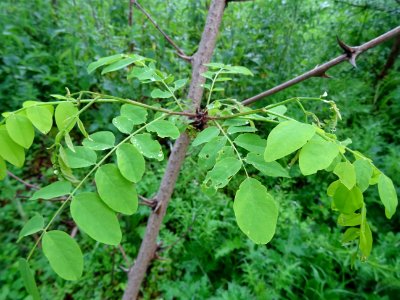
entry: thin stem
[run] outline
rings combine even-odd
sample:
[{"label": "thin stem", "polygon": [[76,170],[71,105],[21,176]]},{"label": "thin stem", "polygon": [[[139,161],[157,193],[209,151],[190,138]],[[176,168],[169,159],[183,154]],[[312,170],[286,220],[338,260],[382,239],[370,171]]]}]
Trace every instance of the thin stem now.
[{"label": "thin stem", "polygon": [[182,111],[184,110],[179,101],[176,97],[174,93],[170,88],[165,82],[164,80],[161,81],[163,84],[171,94],[177,104]]},{"label": "thin stem", "polygon": [[214,124],[220,129],[223,134],[228,140],[235,152],[239,160],[240,161],[245,172],[247,177],[249,177],[247,170],[245,166],[245,164],[241,156],[233,142],[229,137],[226,132],[225,132],[220,124],[216,121],[214,121]]},{"label": "thin stem", "polygon": [[60,213],[61,213],[66,205],[73,196],[80,188],[89,177],[103,164],[105,160],[109,157],[123,144],[131,139],[135,135],[142,131],[149,125],[161,119],[165,118],[165,114],[159,117],[148,123],[137,130],[124,139],[107,153],[89,172],[78,184],[74,189],[68,196],[67,198],[62,204],[52,217],[49,222],[43,230],[41,235],[34,245],[29,254],[26,260],[30,259],[39,242]]},{"label": "thin stem", "polygon": [[213,78],[209,93],[207,101],[207,104],[206,105],[208,106],[210,102],[213,90],[216,80],[219,75],[223,70],[224,69],[220,69],[215,75],[215,77]]},{"label": "thin stem", "polygon": [[32,184],[31,184],[22,179],[11,172],[9,171],[7,171],[7,174],[11,177],[18,181],[27,187],[31,189],[34,189],[37,190],[41,188],[36,185]]}]

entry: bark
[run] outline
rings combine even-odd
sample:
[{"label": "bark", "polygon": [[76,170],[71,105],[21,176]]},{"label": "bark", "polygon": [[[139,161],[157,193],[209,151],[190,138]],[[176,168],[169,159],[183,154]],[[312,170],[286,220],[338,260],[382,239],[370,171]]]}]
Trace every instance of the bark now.
[{"label": "bark", "polygon": [[382,35],[363,44],[357,47],[351,47],[338,40],[340,46],[344,49],[345,53],[307,72],[288,81],[261,93],[257,95],[242,101],[242,104],[248,105],[256,101],[274,94],[278,92],[296,84],[312,77],[327,77],[326,71],[334,66],[343,62],[348,61],[355,66],[355,61],[358,55],[392,38],[400,35],[400,25]]},{"label": "bark", "polygon": [[[186,133],[183,133],[175,143],[168,161],[167,167],[161,182],[160,187],[155,199],[157,202],[157,208],[151,214],[148,221],[145,235],[140,248],[138,256],[133,267],[129,270],[128,283],[123,298],[124,300],[137,299],[140,289],[141,284],[145,276],[148,267],[155,255],[157,248],[157,238],[166,210],[177,180],[181,166],[185,158],[190,139]],[[214,50],[221,21],[225,6],[225,0],[213,0],[210,6],[206,23],[199,46],[198,50],[192,58],[192,79],[188,94],[188,98],[192,100],[193,109],[199,108],[203,92],[201,85],[206,79],[199,75],[207,70],[204,64],[210,62]]]}]

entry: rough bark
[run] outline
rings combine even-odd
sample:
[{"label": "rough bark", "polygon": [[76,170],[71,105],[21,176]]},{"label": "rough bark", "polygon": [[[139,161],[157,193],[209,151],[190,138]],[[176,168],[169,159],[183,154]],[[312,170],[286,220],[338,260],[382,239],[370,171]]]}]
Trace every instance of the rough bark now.
[{"label": "rough bark", "polygon": [[274,94],[278,92],[296,84],[312,77],[326,77],[326,71],[334,66],[343,62],[348,61],[355,66],[355,60],[357,56],[371,48],[372,48],[392,38],[400,35],[400,25],[382,35],[363,44],[357,47],[350,47],[345,44],[339,40],[339,44],[345,51],[345,53],[309,71],[286,82],[272,88],[257,95],[242,101],[242,104],[248,105],[256,101]]},{"label": "rough bark", "polygon": [[[155,199],[157,202],[157,208],[151,214],[148,221],[145,235],[140,248],[138,256],[128,275],[128,284],[123,297],[124,300],[137,299],[140,289],[141,284],[145,276],[148,267],[155,255],[157,248],[157,238],[166,210],[177,180],[181,166],[184,160],[190,140],[187,134],[183,133],[175,143],[168,161],[167,167],[161,182],[160,187]],[[207,70],[204,64],[210,62],[214,50],[221,21],[225,6],[225,0],[213,0],[211,3],[206,23],[199,46],[198,50],[192,59],[192,77],[191,84],[189,89],[188,98],[192,100],[194,110],[200,106],[203,90],[201,86],[206,79],[199,75]]]}]

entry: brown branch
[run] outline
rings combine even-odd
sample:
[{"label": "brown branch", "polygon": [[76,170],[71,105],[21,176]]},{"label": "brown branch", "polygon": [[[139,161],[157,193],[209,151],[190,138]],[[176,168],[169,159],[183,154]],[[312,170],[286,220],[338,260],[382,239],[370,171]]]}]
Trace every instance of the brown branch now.
[{"label": "brown branch", "polygon": [[131,3],[135,5],[146,17],[154,26],[164,37],[177,52],[177,55],[185,60],[190,62],[192,57],[185,54],[183,50],[177,46],[173,40],[164,32],[150,15],[137,1],[138,0],[131,0]]},{"label": "brown branch", "polygon": [[12,173],[13,172],[7,171],[7,173],[9,176],[13,178],[27,187],[31,189],[39,190],[40,188],[39,186],[32,184],[29,183]]},{"label": "brown branch", "polygon": [[129,3],[129,10],[128,21],[128,25],[131,27],[133,23],[133,7],[135,0],[130,0]]},{"label": "brown branch", "polygon": [[[166,170],[163,177],[157,194],[155,198],[158,203],[158,208],[151,212],[147,225],[146,232],[134,265],[131,269],[128,276],[128,283],[122,299],[126,300],[136,299],[139,293],[141,283],[143,280],[150,262],[154,258],[157,248],[157,239],[163,218],[176,183],[177,178],[185,157],[190,141],[190,139],[187,133],[183,133],[175,143],[168,161]],[[192,78],[187,99],[191,99],[194,109],[199,107],[203,92],[201,85],[206,79],[199,75],[207,70],[204,64],[210,62],[216,42],[225,6],[225,0],[213,0],[211,3],[206,23],[199,46],[198,50],[194,55],[192,61]]]},{"label": "brown branch", "polygon": [[278,92],[296,84],[312,77],[322,77],[326,76],[326,71],[334,66],[343,62],[348,61],[355,66],[355,61],[358,55],[396,36],[400,35],[400,25],[382,35],[363,44],[357,47],[351,47],[339,40],[339,45],[344,49],[345,53],[303,74],[292,79],[273,88],[263,92],[257,95],[242,101],[242,105],[248,105],[256,101],[274,94]]},{"label": "brown branch", "polygon": [[377,77],[377,81],[382,80],[387,74],[390,68],[392,68],[396,60],[400,53],[400,36],[398,36],[393,45],[391,49],[391,51],[386,62],[386,63],[383,68],[379,75]]}]

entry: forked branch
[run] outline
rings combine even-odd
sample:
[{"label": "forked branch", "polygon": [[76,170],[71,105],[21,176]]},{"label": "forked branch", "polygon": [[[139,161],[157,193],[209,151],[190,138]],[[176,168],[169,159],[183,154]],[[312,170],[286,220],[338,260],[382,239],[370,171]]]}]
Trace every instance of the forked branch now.
[{"label": "forked branch", "polygon": [[248,105],[256,101],[274,94],[298,83],[306,80],[312,77],[327,77],[326,72],[329,69],[345,61],[349,61],[355,68],[356,64],[356,58],[362,53],[392,38],[400,35],[400,25],[382,35],[365,43],[361,45],[356,47],[352,47],[345,44],[345,43],[338,39],[338,43],[345,53],[303,74],[292,79],[273,88],[263,92],[257,95],[242,101],[242,105]]}]

